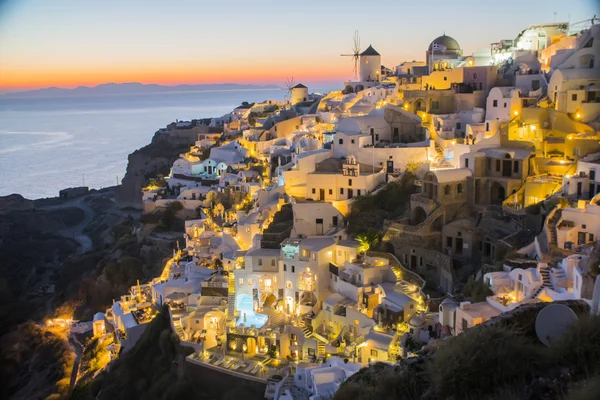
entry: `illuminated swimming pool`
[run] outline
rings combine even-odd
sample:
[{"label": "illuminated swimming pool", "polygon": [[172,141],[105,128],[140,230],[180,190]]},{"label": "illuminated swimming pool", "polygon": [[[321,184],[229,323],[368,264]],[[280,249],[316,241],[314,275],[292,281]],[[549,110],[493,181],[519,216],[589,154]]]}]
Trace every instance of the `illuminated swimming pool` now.
[{"label": "illuminated swimming pool", "polygon": [[254,326],[260,329],[267,321],[269,316],[254,312],[254,306],[252,298],[248,295],[244,294],[241,294],[236,297],[236,308],[240,314],[236,322],[236,325],[243,325],[247,327]]}]

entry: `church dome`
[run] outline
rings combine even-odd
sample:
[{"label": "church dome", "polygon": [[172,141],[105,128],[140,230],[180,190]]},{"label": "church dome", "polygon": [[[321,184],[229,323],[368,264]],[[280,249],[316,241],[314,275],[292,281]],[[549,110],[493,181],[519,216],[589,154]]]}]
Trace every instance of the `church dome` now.
[{"label": "church dome", "polygon": [[440,36],[433,40],[429,46],[428,51],[432,51],[433,45],[435,44],[439,45],[443,45],[446,49],[445,51],[457,51],[461,50],[458,42],[453,38],[444,34],[444,35]]}]

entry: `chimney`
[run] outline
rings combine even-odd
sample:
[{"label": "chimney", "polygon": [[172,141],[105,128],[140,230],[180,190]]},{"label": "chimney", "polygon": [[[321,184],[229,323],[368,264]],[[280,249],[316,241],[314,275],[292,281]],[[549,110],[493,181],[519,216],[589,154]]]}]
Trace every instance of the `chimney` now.
[{"label": "chimney", "polygon": [[471,303],[470,301],[460,302],[460,308],[464,310],[468,310],[471,309]]}]

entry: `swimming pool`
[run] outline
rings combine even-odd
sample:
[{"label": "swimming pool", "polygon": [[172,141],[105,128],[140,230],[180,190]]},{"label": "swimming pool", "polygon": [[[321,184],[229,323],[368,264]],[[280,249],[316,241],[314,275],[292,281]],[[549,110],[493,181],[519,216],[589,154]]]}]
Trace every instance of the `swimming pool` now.
[{"label": "swimming pool", "polygon": [[251,296],[245,294],[241,294],[236,297],[236,308],[240,314],[236,322],[236,325],[243,325],[247,327],[254,326],[260,329],[267,321],[269,316],[254,312],[254,303]]},{"label": "swimming pool", "polygon": [[261,328],[268,320],[268,316],[266,315],[253,312],[247,313],[249,312],[242,312],[236,322],[236,325],[243,325],[247,327],[254,326],[257,328]]}]

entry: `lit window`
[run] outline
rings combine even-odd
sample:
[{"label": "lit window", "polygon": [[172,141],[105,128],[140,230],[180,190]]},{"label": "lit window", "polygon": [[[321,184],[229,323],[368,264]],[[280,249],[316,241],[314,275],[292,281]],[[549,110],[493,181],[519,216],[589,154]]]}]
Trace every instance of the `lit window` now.
[{"label": "lit window", "polygon": [[316,260],[316,253],[313,252],[312,255],[312,260]]},{"label": "lit window", "polygon": [[243,285],[244,281],[244,279],[243,278],[239,278],[239,285]]},{"label": "lit window", "polygon": [[253,284],[252,278],[248,278],[248,285],[252,286]]},{"label": "lit window", "polygon": [[372,357],[377,357],[378,355],[378,351],[374,349],[371,349],[371,353],[370,351]]},{"label": "lit window", "polygon": [[286,284],[286,288],[288,289],[292,289],[292,283],[291,281],[287,281]]}]

